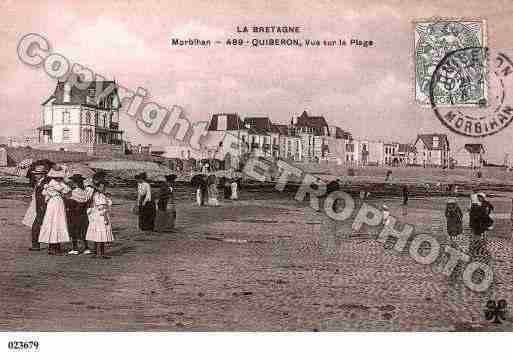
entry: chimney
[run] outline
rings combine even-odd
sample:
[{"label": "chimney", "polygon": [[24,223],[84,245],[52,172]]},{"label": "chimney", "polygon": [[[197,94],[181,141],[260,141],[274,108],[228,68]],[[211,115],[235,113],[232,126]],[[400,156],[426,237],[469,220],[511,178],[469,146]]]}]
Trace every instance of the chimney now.
[{"label": "chimney", "polygon": [[63,101],[65,103],[71,102],[71,83],[68,81],[67,80],[64,84]]}]

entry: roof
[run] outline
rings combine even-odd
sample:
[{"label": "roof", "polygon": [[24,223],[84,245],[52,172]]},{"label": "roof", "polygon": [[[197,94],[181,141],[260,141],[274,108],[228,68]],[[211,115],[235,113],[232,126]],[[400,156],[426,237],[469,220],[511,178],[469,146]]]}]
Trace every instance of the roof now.
[{"label": "roof", "polygon": [[113,93],[116,95],[118,107],[122,106],[117,95],[117,84],[113,81],[92,81],[85,87],[86,83],[80,84],[80,80],[77,80],[78,84],[71,86],[71,96],[69,102],[64,102],[63,95],[64,97],[64,91],[65,81],[58,81],[54,93],[46,100],[41,104],[44,105],[54,98],[55,100],[52,104],[59,105],[68,104],[75,105],[82,105],[97,106],[87,101],[90,89],[95,89],[95,96],[106,95]]},{"label": "roof", "polygon": [[272,124],[269,118],[270,117],[246,117],[244,120],[244,125],[256,130],[272,132]]},{"label": "roof", "polygon": [[273,132],[276,132],[283,136],[289,136],[289,132],[288,127],[287,125],[279,124],[272,124]]},{"label": "roof", "polygon": [[324,127],[328,127],[326,120],[323,116],[309,116],[306,111],[303,111],[303,112],[297,119],[296,127],[306,127],[317,128],[319,129]]},{"label": "roof", "polygon": [[[443,134],[421,134],[420,136],[419,134],[415,143],[420,139],[425,145],[429,150],[438,150],[443,149],[447,150],[449,149],[449,145],[447,137],[447,135]],[[434,147],[434,141],[433,141],[437,136],[439,140],[438,143],[439,145],[436,147]]]},{"label": "roof", "polygon": [[232,131],[236,130],[243,129],[244,125],[238,114],[234,113],[220,113],[216,114],[213,114],[207,131],[218,131],[216,130],[225,131]]},{"label": "roof", "polygon": [[483,144],[479,143],[475,143],[473,144],[465,144],[464,147],[467,152],[472,153],[484,153],[485,151]]},{"label": "roof", "polygon": [[414,146],[413,146],[410,144],[399,143],[398,148],[398,152],[405,152],[403,153],[411,152],[415,150]]}]

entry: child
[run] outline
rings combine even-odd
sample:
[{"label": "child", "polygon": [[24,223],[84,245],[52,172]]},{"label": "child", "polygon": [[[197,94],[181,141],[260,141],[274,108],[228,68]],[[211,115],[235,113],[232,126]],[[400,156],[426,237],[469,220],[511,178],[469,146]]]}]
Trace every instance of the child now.
[{"label": "child", "polygon": [[238,183],[236,178],[234,177],[232,177],[230,187],[231,185],[231,195],[230,199],[233,200],[237,200],[238,198]]},{"label": "child", "polygon": [[86,236],[86,241],[90,241],[95,242],[96,252],[96,256],[100,257],[104,259],[108,259],[111,258],[105,255],[105,243],[114,241],[110,218],[110,213],[112,204],[111,195],[105,192],[106,183],[102,181],[97,184],[97,187],[92,197],[91,206],[87,211],[89,216],[89,224]]},{"label": "child", "polygon": [[54,168],[49,171],[47,176],[50,180],[44,187],[42,193],[45,197],[47,203],[46,210],[39,235],[39,242],[49,244],[48,253],[51,255],[61,255],[61,244],[70,242],[70,238],[68,230],[64,201],[63,197],[69,197],[70,189],[64,182],[64,178],[65,174],[63,169],[58,168]]},{"label": "child", "polygon": [[448,198],[445,214],[447,225],[447,230],[450,240],[454,240],[463,232],[463,228],[462,223],[463,214],[455,199],[453,198]]}]

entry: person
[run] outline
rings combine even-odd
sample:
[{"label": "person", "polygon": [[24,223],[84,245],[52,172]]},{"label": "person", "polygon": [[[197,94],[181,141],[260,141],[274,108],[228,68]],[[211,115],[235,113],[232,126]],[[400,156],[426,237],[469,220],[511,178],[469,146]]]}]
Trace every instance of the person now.
[{"label": "person", "polygon": [[29,250],[34,251],[39,251],[40,249],[39,237],[41,226],[43,222],[47,206],[46,204],[45,197],[42,192],[45,186],[50,180],[47,175],[49,169],[44,165],[38,165],[31,171],[30,180],[34,187],[32,198],[31,202],[22,223],[31,228],[31,236],[32,244]]},{"label": "person", "polygon": [[231,178],[226,177],[222,177],[220,181],[220,184],[223,189],[224,195],[224,199],[230,199],[232,195]]},{"label": "person", "polygon": [[138,208],[139,222],[139,229],[143,231],[153,231],[154,229],[156,211],[154,199],[152,197],[151,187],[147,180],[147,176],[145,172],[142,172],[135,176],[138,184],[138,191],[136,207]]},{"label": "person", "polygon": [[407,214],[407,208],[409,197],[408,186],[406,185],[404,185],[402,189],[403,203],[403,208],[402,212],[403,216],[406,216]]},{"label": "person", "polygon": [[207,180],[208,188],[208,204],[212,206],[217,206],[219,205],[218,196],[218,190],[217,185],[218,187],[218,181],[216,176],[213,173],[208,176]]},{"label": "person", "polygon": [[483,221],[487,231],[491,229],[492,229],[494,221],[491,217],[491,214],[494,210],[494,206],[488,201],[485,193],[481,192],[477,194],[480,203],[483,208],[484,212],[484,216]]},{"label": "person", "polygon": [[89,223],[87,211],[94,192],[94,187],[91,185],[85,186],[85,178],[80,174],[74,174],[69,179],[71,186],[71,197],[65,200],[65,204],[67,211],[67,218],[70,237],[71,237],[72,248],[67,254],[74,255],[79,255],[79,242],[83,242],[83,254],[91,254],[86,237]]},{"label": "person", "polygon": [[157,211],[155,221],[155,232],[170,232],[174,230],[176,218],[176,212],[174,200],[174,183],[176,179],[176,175],[173,174],[165,176],[166,181],[161,184],[160,190],[158,196],[157,207]]},{"label": "person", "polygon": [[39,236],[39,243],[45,243],[49,245],[48,252],[51,255],[61,255],[61,244],[70,242],[70,239],[66,217],[66,212],[63,198],[70,195],[71,189],[64,182],[65,173],[63,169],[59,167],[54,167],[49,171],[47,175],[50,179],[48,183],[44,185],[43,194],[47,203],[46,211],[44,217]]},{"label": "person", "polygon": [[105,191],[107,183],[103,181],[98,182],[91,199],[91,206],[87,211],[89,218],[89,224],[86,235],[86,241],[90,241],[95,243],[95,248],[96,256],[105,259],[111,258],[105,254],[105,243],[109,243],[114,241],[110,216],[112,203],[111,195]]},{"label": "person", "polygon": [[233,200],[237,200],[238,198],[238,181],[235,177],[235,176],[231,178],[231,184],[230,182],[231,190],[230,199]]},{"label": "person", "polygon": [[457,238],[463,231],[462,221],[463,217],[463,213],[457,203],[455,198],[449,198],[447,202],[445,213],[446,220],[447,224],[447,231],[450,239],[453,240]]},{"label": "person", "polygon": [[390,223],[390,212],[388,206],[385,204],[383,204],[382,209],[382,224],[383,222],[384,226],[388,226]]},{"label": "person", "polygon": [[[489,216],[489,209],[480,201],[484,199],[482,195],[476,194],[472,198],[469,219],[470,223],[469,224],[472,231],[472,236],[469,247],[469,252],[472,259],[475,260],[484,262],[487,260],[486,239],[486,232],[490,226],[491,219]],[[472,202],[477,197],[477,203]]]}]

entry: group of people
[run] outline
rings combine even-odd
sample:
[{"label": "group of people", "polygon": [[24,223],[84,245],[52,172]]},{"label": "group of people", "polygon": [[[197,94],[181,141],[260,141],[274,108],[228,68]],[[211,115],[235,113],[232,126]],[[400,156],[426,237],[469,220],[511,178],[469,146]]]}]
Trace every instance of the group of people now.
[{"label": "group of people", "polygon": [[[23,220],[24,224],[32,228],[32,245],[30,250],[37,251],[41,250],[41,243],[48,244],[48,255],[64,255],[63,245],[71,242],[72,247],[67,253],[73,255],[82,254],[91,254],[106,259],[110,258],[105,254],[105,244],[114,241],[110,217],[112,202],[111,196],[106,190],[107,184],[103,173],[96,173],[89,181],[78,173],[68,177],[65,171],[62,167],[55,165],[50,168],[44,165],[40,165],[31,170],[31,181],[34,186],[32,200]],[[88,242],[93,242],[95,245],[92,251],[88,246]]]},{"label": "group of people", "polygon": [[224,199],[237,200],[239,196],[239,192],[241,184],[241,177],[232,174],[227,177],[222,177],[218,178],[214,173],[199,175],[193,183],[196,188],[196,201],[199,206],[203,206],[207,205],[212,206],[219,206],[219,188],[221,188],[224,198]]}]

